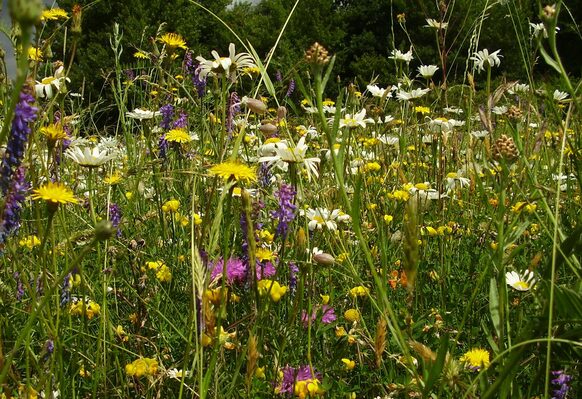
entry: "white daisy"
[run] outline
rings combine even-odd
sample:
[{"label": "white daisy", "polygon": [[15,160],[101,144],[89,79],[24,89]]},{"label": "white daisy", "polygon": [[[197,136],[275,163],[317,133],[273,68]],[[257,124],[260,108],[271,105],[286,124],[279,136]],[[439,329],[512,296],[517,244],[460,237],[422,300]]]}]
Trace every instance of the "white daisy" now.
[{"label": "white daisy", "polygon": [[151,119],[161,114],[160,113],[159,111],[151,111],[138,108],[135,108],[134,110],[130,112],[126,112],[126,117],[127,117],[138,120],[144,120]]},{"label": "white daisy", "polygon": [[232,82],[236,81],[237,73],[245,68],[256,68],[253,57],[249,54],[245,52],[236,54],[234,42],[229,44],[229,57],[221,57],[215,49],[211,53],[215,60],[207,60],[200,56],[196,57],[200,64],[200,78],[203,79],[210,75],[211,76],[227,76]]},{"label": "white daisy", "polygon": [[506,273],[506,283],[510,286],[516,290],[521,291],[527,291],[531,289],[535,285],[536,281],[533,271],[527,270],[520,274],[514,271]]},{"label": "white daisy", "polygon": [[485,67],[490,67],[499,66],[501,62],[500,57],[503,57],[499,54],[500,50],[498,50],[490,54],[486,48],[475,53],[471,58],[475,63],[475,68],[479,71],[485,71]]}]

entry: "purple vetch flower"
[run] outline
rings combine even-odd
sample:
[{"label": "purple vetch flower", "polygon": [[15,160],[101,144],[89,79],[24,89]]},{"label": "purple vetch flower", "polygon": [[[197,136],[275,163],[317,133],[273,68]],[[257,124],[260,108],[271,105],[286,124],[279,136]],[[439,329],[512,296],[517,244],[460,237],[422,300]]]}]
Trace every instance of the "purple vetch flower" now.
[{"label": "purple vetch flower", "polygon": [[133,70],[131,69],[125,69],[123,72],[123,73],[125,76],[126,81],[132,82],[135,78],[135,74]]},{"label": "purple vetch flower", "polygon": [[278,219],[277,229],[276,227],[275,237],[282,237],[284,240],[288,231],[290,222],[294,219],[296,207],[293,203],[294,198],[296,193],[292,186],[282,183],[279,189],[275,194],[275,196],[279,201],[279,209],[271,212],[271,217]]},{"label": "purple vetch flower", "polygon": [[281,394],[287,393],[292,394],[294,393],[294,387],[297,382],[308,380],[316,379],[321,381],[321,374],[313,369],[308,365],[306,365],[295,368],[287,365],[281,369],[283,377],[281,382],[276,391]]},{"label": "purple vetch flower", "polygon": [[44,355],[43,360],[46,361],[48,360],[54,351],[54,341],[50,339],[49,339],[45,342],[44,347]]},{"label": "purple vetch flower", "polygon": [[259,167],[258,174],[258,180],[260,185],[264,188],[268,187],[270,185],[272,176],[271,169],[267,162],[262,162]]},{"label": "purple vetch flower", "polygon": [[14,173],[4,199],[4,208],[0,216],[0,245],[4,244],[8,236],[16,233],[20,226],[20,213],[26,198],[26,194],[29,188],[29,184],[25,181],[25,172],[24,167],[19,167]]},{"label": "purple vetch flower", "polygon": [[72,273],[68,273],[63,280],[63,281],[61,285],[61,293],[60,295],[61,299],[60,303],[61,307],[63,307],[67,305],[71,300],[71,295],[70,290],[71,292],[73,278]]},{"label": "purple vetch flower", "polygon": [[14,278],[17,282],[16,298],[19,302],[23,297],[25,292],[24,289],[24,285],[20,277],[20,273],[18,272],[14,272],[13,276]]},{"label": "purple vetch flower", "polygon": [[297,284],[297,273],[299,272],[299,268],[297,266],[294,262],[289,262],[289,286],[292,294],[293,292],[294,294]]},{"label": "purple vetch flower", "polygon": [[275,275],[276,274],[276,270],[272,262],[266,261],[268,262],[261,262],[257,261],[256,264],[256,274],[257,280],[267,279]]},{"label": "purple vetch flower", "polygon": [[195,70],[195,72],[192,78],[192,81],[195,86],[197,90],[197,93],[200,98],[204,97],[206,89],[206,78],[200,78],[200,73],[202,68],[198,65]]},{"label": "purple vetch flower", "polygon": [[[247,277],[247,268],[245,264],[241,259],[235,258],[231,258],[227,260],[226,267],[226,278],[228,283],[232,283],[240,281],[244,281]],[[224,270],[224,259],[219,259],[210,265],[211,270],[211,280],[214,280],[221,276]]]},{"label": "purple vetch flower", "polygon": [[556,371],[552,371],[552,375],[557,377],[550,382],[557,388],[553,392],[552,399],[566,399],[569,389],[569,384],[572,378],[571,376],[567,374],[562,370],[558,370]]},{"label": "purple vetch flower", "polygon": [[228,133],[231,133],[233,130],[234,122],[234,118],[236,114],[240,113],[240,98],[236,92],[232,92],[229,96],[227,113],[226,128]]},{"label": "purple vetch flower", "polygon": [[171,129],[174,116],[174,108],[172,104],[167,104],[158,109],[162,116],[162,120],[160,123],[160,127],[167,130]]},{"label": "purple vetch flower", "polygon": [[34,101],[34,97],[27,93],[21,92],[19,101],[15,108],[14,114],[8,139],[5,152],[0,165],[0,188],[3,195],[7,193],[12,180],[14,171],[20,166],[31,129],[29,123],[33,122],[37,117],[38,108],[31,106]]},{"label": "purple vetch flower", "polygon": [[281,71],[279,70],[277,70],[275,76],[275,78],[277,82],[281,82],[283,80]]},{"label": "purple vetch flower", "polygon": [[122,215],[121,210],[118,204],[112,202],[109,206],[109,219],[111,222],[113,227],[117,229],[116,234],[117,238],[121,237],[121,230],[119,227],[121,220]]},{"label": "purple vetch flower", "polygon": [[[333,322],[337,319],[334,308],[328,305],[322,305],[321,308],[315,308],[312,313],[311,318],[312,323],[317,320],[319,315],[321,315],[321,319],[320,319],[323,324],[329,324]],[[304,325],[304,327],[308,327],[309,320],[307,314],[307,312],[303,309],[301,319]]]},{"label": "purple vetch flower", "polygon": [[184,111],[180,111],[179,117],[173,122],[173,128],[186,128],[188,125],[188,116]]},{"label": "purple vetch flower", "polygon": [[288,89],[286,93],[285,97],[290,97],[293,93],[295,90],[295,83],[294,79],[291,79],[289,83]]},{"label": "purple vetch flower", "polygon": [[165,159],[167,156],[167,152],[169,148],[169,142],[165,139],[166,135],[167,134],[163,134],[160,138],[158,142],[158,154],[159,158]]}]

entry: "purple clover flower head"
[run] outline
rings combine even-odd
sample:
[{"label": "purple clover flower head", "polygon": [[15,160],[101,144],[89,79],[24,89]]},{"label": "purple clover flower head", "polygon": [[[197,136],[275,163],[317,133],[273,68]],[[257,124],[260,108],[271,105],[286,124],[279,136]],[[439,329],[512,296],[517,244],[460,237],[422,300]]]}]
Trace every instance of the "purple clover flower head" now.
[{"label": "purple clover flower head", "polygon": [[185,112],[181,111],[178,118],[173,122],[173,128],[186,128],[188,125],[188,116]]},{"label": "purple clover flower head", "polygon": [[14,114],[4,156],[0,165],[0,188],[3,195],[8,192],[13,176],[14,171],[20,166],[31,129],[29,123],[33,122],[37,117],[37,108],[32,106],[34,97],[21,91],[19,99],[20,99],[15,108]]},{"label": "purple clover flower head", "polygon": [[337,319],[334,308],[328,305],[322,305],[322,307],[318,309],[318,308],[314,309],[310,318],[307,317],[307,312],[303,309],[301,318],[303,325],[307,328],[310,321],[313,322],[317,321],[319,315],[321,315],[321,319],[320,319],[323,324],[329,324],[333,322]]},{"label": "purple clover flower head", "polygon": [[294,93],[296,84],[295,83],[294,79],[291,79],[289,83],[288,89],[286,93],[285,97],[289,97]]},{"label": "purple clover flower head", "polygon": [[121,210],[118,204],[112,202],[109,206],[109,218],[113,226],[113,227],[117,229],[116,234],[118,238],[122,236],[121,230],[119,226],[121,221],[122,215]]},{"label": "purple clover flower head", "polygon": [[[247,277],[247,268],[245,264],[241,259],[237,258],[231,258],[227,260],[226,267],[226,278],[228,283],[231,284],[235,282],[244,281]],[[211,269],[211,280],[215,280],[222,275],[224,268],[224,259],[219,259],[210,265]]]},{"label": "purple clover flower head", "polygon": [[227,114],[226,127],[228,133],[232,133],[234,124],[234,118],[236,114],[240,113],[240,98],[236,92],[232,92],[229,96]]},{"label": "purple clover flower head", "polygon": [[552,374],[555,378],[551,382],[556,388],[553,393],[552,399],[566,399],[570,387],[569,385],[572,379],[570,375],[566,374],[564,370],[558,370],[556,371],[552,371]]},{"label": "purple clover flower head", "polygon": [[321,373],[311,369],[310,365],[306,365],[295,368],[287,365],[288,366],[283,367],[282,370],[283,377],[281,383],[281,385],[277,387],[277,392],[281,394],[286,394],[284,393],[293,394],[294,392],[294,387],[297,382],[308,380],[315,379],[321,380]]},{"label": "purple clover flower head", "polygon": [[278,222],[275,234],[276,237],[282,237],[284,240],[289,228],[289,224],[295,217],[296,206],[293,202],[296,193],[292,186],[282,183],[281,186],[275,195],[279,201],[279,209],[271,212],[271,217],[278,219]]},{"label": "purple clover flower head", "polygon": [[26,194],[29,188],[29,184],[25,181],[25,172],[24,167],[19,167],[14,173],[7,192],[4,203],[4,208],[0,216],[0,244],[4,244],[8,236],[16,233],[20,227],[20,213],[26,198]]},{"label": "purple clover flower head", "polygon": [[171,104],[167,104],[158,109],[162,116],[162,120],[160,124],[160,127],[167,130],[171,129],[174,116],[174,106]]},{"label": "purple clover flower head", "polygon": [[276,270],[272,262],[267,261],[267,262],[262,263],[258,261],[257,260],[256,267],[256,274],[257,280],[267,279],[275,275],[276,274]]}]

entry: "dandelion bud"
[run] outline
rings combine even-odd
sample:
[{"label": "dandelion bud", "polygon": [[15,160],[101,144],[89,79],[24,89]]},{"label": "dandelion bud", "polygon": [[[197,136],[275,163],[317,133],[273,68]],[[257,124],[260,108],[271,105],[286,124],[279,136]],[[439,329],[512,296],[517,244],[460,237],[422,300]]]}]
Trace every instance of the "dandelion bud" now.
[{"label": "dandelion bud", "polygon": [[277,127],[274,125],[270,123],[262,123],[259,129],[265,136],[269,136],[277,132]]},{"label": "dandelion bud", "polygon": [[105,241],[109,239],[116,233],[116,229],[110,221],[106,220],[100,220],[95,227],[95,238],[99,241]]},{"label": "dandelion bud", "polygon": [[300,227],[297,232],[296,237],[296,243],[300,252],[303,252],[306,246],[306,235],[305,230],[301,227]]},{"label": "dandelion bud", "polygon": [[323,66],[329,62],[330,58],[328,51],[321,45],[316,41],[305,53],[305,61],[310,64],[315,65]]},{"label": "dandelion bud", "polygon": [[34,25],[40,21],[40,17],[43,9],[43,5],[41,0],[9,0],[8,5],[10,12],[12,18],[24,27]]},{"label": "dandelion bud", "polygon": [[79,4],[75,4],[72,9],[72,20],[71,29],[72,33],[76,35],[80,35],[82,31],[81,23],[82,21],[82,8]]},{"label": "dandelion bud", "polygon": [[313,256],[313,260],[317,263],[323,266],[330,266],[334,264],[335,260],[333,256],[327,253],[318,253]]},{"label": "dandelion bud", "polygon": [[263,114],[265,113],[267,109],[267,105],[260,100],[251,98],[249,98],[245,96],[241,101],[241,103],[247,107],[248,109],[257,114]]}]

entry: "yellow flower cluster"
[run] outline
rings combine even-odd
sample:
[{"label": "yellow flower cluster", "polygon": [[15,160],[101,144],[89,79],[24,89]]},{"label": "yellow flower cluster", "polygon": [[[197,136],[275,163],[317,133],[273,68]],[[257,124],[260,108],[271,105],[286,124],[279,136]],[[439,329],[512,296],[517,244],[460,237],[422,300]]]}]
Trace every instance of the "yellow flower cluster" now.
[{"label": "yellow flower cluster", "polygon": [[177,212],[180,206],[180,202],[178,200],[172,199],[173,200],[166,201],[162,206],[162,211],[165,213],[173,213]]},{"label": "yellow flower cluster", "polygon": [[350,294],[353,298],[360,297],[364,297],[368,295],[369,293],[369,288],[362,286],[356,286],[350,290]]},{"label": "yellow flower cluster", "polygon": [[159,366],[157,360],[150,358],[140,358],[128,364],[125,367],[126,374],[131,377],[135,377],[139,378],[145,376],[154,376],[158,371]]},{"label": "yellow flower cluster", "polygon": [[294,394],[298,397],[302,399],[307,397],[322,396],[325,392],[318,379],[306,379],[308,380],[297,381],[294,387]]},{"label": "yellow flower cluster", "polygon": [[285,293],[287,292],[288,288],[287,286],[282,286],[276,281],[269,280],[267,279],[263,279],[258,282],[258,286],[259,294],[262,296],[269,294],[271,298],[274,302],[278,302]]},{"label": "yellow flower cluster", "polygon": [[162,261],[151,261],[146,263],[147,268],[156,271],[156,275],[157,279],[161,282],[170,282],[172,278],[172,275],[169,267]]},{"label": "yellow flower cluster", "polygon": [[100,305],[94,301],[85,299],[86,300],[79,300],[70,304],[69,308],[69,312],[71,315],[82,316],[86,316],[90,320],[100,314]]},{"label": "yellow flower cluster", "polygon": [[29,235],[19,241],[19,245],[22,247],[26,247],[30,250],[37,246],[39,246],[41,243],[40,239],[35,235]]}]

